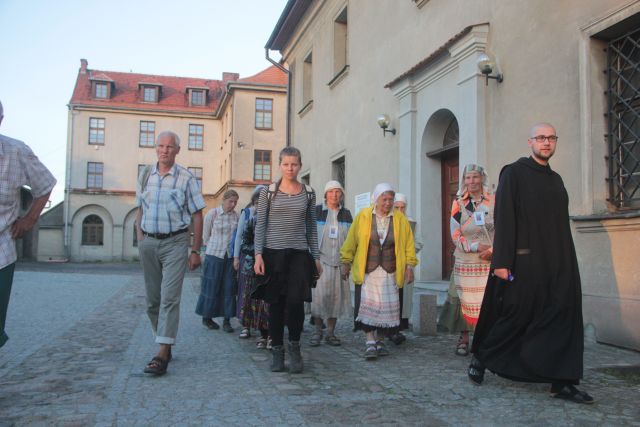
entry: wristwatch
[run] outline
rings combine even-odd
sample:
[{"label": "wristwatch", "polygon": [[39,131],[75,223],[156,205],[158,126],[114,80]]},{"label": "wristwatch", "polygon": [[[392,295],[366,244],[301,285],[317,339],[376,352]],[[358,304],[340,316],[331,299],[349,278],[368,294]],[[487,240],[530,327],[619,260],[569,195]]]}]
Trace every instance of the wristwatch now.
[{"label": "wristwatch", "polygon": [[200,252],[195,250],[191,250],[191,254],[195,254],[200,255]]}]

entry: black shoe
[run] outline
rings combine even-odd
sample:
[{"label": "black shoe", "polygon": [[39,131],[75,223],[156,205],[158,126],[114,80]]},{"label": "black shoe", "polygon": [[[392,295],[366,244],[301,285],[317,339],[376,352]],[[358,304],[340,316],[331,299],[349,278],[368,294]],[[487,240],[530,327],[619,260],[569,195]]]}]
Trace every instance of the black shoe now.
[{"label": "black shoe", "polygon": [[470,364],[468,370],[468,377],[473,383],[477,385],[481,385],[483,381],[484,377],[485,369],[484,365],[474,356],[473,356]]},{"label": "black shoe", "polygon": [[229,321],[227,320],[223,322],[223,324],[222,328],[225,332],[230,333],[232,333],[234,330],[231,326]]},{"label": "black shoe", "polygon": [[216,330],[220,328],[218,324],[216,322],[209,318],[203,318],[202,321],[203,325],[209,329]]},{"label": "black shoe", "polygon": [[395,345],[399,345],[406,341],[406,337],[400,332],[398,332],[389,337],[389,338]]},{"label": "black shoe", "polygon": [[552,384],[550,394],[552,397],[566,400],[570,401],[574,403],[585,404],[593,404],[595,401],[595,399],[587,393],[579,390],[574,386],[570,384]]}]

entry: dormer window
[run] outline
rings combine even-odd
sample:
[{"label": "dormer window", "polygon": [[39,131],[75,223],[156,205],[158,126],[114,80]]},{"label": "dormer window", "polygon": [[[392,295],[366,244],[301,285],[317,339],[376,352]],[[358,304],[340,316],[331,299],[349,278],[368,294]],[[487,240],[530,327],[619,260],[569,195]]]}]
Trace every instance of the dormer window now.
[{"label": "dormer window", "polygon": [[152,86],[144,86],[143,89],[143,101],[145,102],[149,102],[154,103],[158,102],[158,87]]},{"label": "dormer window", "polygon": [[205,105],[205,91],[203,90],[192,90],[191,93],[191,104],[194,105]]},{"label": "dormer window", "polygon": [[103,73],[98,72],[97,74],[91,72],[89,79],[91,83],[91,96],[95,99],[110,99],[114,88],[114,81],[110,77]]},{"label": "dormer window", "polygon": [[207,98],[208,88],[200,87],[188,87],[187,90],[189,106],[205,106],[207,102]]},{"label": "dormer window", "polygon": [[151,81],[144,81],[138,83],[139,93],[139,98],[141,102],[150,103],[158,103],[161,93],[162,84],[151,79]]},{"label": "dormer window", "polygon": [[108,83],[96,82],[95,85],[95,90],[94,94],[95,98],[106,99],[108,98]]}]

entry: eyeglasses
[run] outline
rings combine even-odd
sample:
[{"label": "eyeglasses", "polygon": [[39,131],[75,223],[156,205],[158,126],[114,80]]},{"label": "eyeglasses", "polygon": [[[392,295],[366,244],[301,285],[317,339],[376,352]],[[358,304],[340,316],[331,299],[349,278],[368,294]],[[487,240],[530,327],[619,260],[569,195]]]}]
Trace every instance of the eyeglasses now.
[{"label": "eyeglasses", "polygon": [[558,138],[558,136],[554,135],[546,136],[542,135],[538,135],[530,138],[531,139],[541,143],[547,140],[550,142],[557,142]]}]

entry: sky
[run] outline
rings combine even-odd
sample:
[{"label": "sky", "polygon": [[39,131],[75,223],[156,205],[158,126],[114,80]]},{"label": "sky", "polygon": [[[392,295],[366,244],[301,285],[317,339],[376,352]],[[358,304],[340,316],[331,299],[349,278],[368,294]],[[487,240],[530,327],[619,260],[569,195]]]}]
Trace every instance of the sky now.
[{"label": "sky", "polygon": [[[68,104],[71,97],[82,57],[87,59],[90,69],[174,76],[222,79],[222,72],[238,72],[242,78],[252,75],[272,65],[265,59],[264,47],[285,5],[287,0],[127,0],[96,1],[92,0],[0,0],[0,100],[4,107],[4,119],[0,127],[0,134],[24,141],[52,172],[58,181],[51,196],[52,206],[64,199]],[[272,52],[270,57],[279,60],[278,52]]]}]

